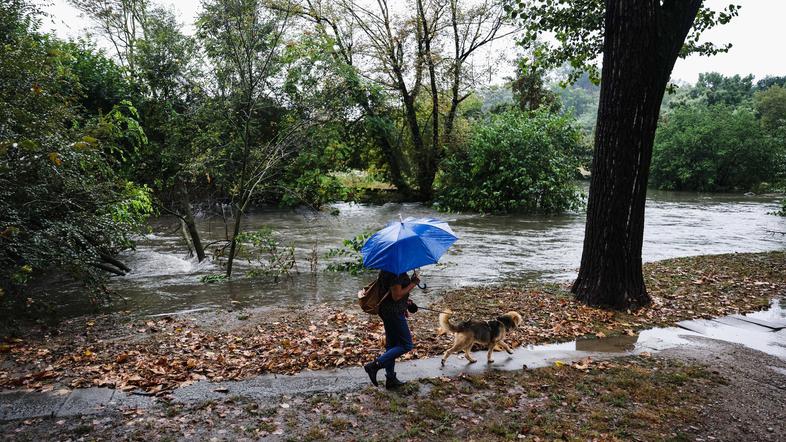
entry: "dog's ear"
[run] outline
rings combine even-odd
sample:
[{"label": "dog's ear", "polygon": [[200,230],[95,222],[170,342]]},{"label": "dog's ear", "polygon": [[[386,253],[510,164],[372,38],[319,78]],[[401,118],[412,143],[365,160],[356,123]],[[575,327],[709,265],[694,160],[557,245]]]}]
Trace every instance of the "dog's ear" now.
[{"label": "dog's ear", "polygon": [[511,319],[515,326],[518,327],[523,320],[522,316],[517,312],[516,311],[512,311],[507,314]]}]

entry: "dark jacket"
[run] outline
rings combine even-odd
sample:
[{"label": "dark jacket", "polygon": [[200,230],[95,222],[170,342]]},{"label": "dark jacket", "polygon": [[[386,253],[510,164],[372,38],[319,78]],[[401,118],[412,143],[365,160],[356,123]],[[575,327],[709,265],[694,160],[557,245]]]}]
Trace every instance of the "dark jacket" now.
[{"label": "dark jacket", "polygon": [[[409,295],[406,295],[397,301],[393,301],[392,293],[385,298],[379,308],[379,312],[380,316],[385,315],[403,315],[407,308],[407,303]],[[410,276],[406,273],[398,275],[382,270],[379,276],[382,293],[386,293],[394,285],[399,284],[404,288],[408,286],[411,282]]]}]

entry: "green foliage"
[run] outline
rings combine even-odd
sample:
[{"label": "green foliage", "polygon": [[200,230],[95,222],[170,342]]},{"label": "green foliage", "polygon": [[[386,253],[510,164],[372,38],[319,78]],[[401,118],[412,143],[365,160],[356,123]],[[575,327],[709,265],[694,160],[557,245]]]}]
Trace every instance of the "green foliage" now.
[{"label": "green foliage", "polygon": [[228,278],[223,274],[211,274],[207,275],[204,275],[198,279],[200,282],[208,284],[215,283],[224,282],[228,280]]},{"label": "green foliage", "polygon": [[328,203],[346,199],[348,195],[348,189],[331,172],[337,170],[341,170],[350,160],[353,148],[346,142],[341,129],[332,125],[327,125],[310,130],[297,156],[287,167],[278,184],[282,192],[280,204],[287,207],[291,207],[303,204],[318,209]]},{"label": "green foliage", "polygon": [[581,195],[574,180],[579,164],[577,153],[582,150],[580,132],[574,127],[572,118],[565,116],[558,116],[542,111],[529,114],[513,111],[490,117],[488,121],[479,122],[466,148],[457,150],[443,162],[443,170],[437,194],[437,202],[442,209],[498,213],[517,212],[533,212],[556,213],[580,208]]},{"label": "green foliage", "polygon": [[297,272],[294,250],[294,245],[283,246],[274,231],[268,227],[264,227],[256,231],[240,233],[237,238],[238,244],[238,256],[244,258],[251,264],[257,266],[246,272],[247,277],[271,277],[277,282],[281,277],[290,276],[292,271]]},{"label": "green foliage", "polygon": [[738,75],[727,77],[714,71],[709,73],[701,73],[695,87],[691,89],[689,95],[691,98],[698,99],[703,103],[709,105],[724,104],[730,106],[738,106],[751,99],[754,91],[753,84],[753,75],[742,77]]},{"label": "green foliage", "polygon": [[74,58],[65,51],[70,46],[37,33],[36,11],[20,1],[0,5],[0,122],[0,205],[0,289],[13,294],[20,293],[23,285],[39,275],[67,273],[93,287],[102,282],[105,273],[94,266],[102,255],[110,255],[132,246],[131,235],[139,231],[151,211],[149,189],[136,186],[117,174],[118,157],[112,154],[145,141],[133,106],[122,104],[103,116],[98,109],[85,109],[82,76],[74,72]]},{"label": "green foliage", "polygon": [[757,90],[762,91],[768,89],[773,86],[777,86],[786,87],[786,76],[766,76],[766,77],[758,81],[756,85]]},{"label": "green foliage", "polygon": [[[513,18],[518,20],[522,30],[519,43],[524,48],[534,50],[534,59],[544,68],[558,68],[568,62],[572,70],[565,82],[570,83],[580,78],[583,73],[588,73],[591,80],[596,83],[600,81],[600,55],[603,49],[605,2],[601,0],[542,0],[527,2],[516,0],[503,0],[504,7]],[[705,31],[727,23],[739,14],[740,5],[730,4],[721,10],[716,11],[708,7],[701,7],[691,29],[680,52],[681,58],[692,54],[711,55],[729,51],[731,44],[717,45],[710,42],[700,42]],[[684,6],[683,2],[660,2],[657,12],[664,23],[668,22],[678,9]],[[543,43],[554,39],[557,44]]]},{"label": "green foliage", "polygon": [[592,133],[595,127],[598,108],[600,91],[600,86],[591,82],[588,75],[586,73],[573,84],[556,84],[551,87],[553,91],[561,102],[563,111],[573,116],[577,121],[578,126],[588,135]]},{"label": "green foliage", "polygon": [[293,181],[281,183],[283,192],[280,203],[284,207],[292,207],[304,204],[313,208],[318,209],[331,202],[345,200],[348,194],[348,189],[334,176],[319,168],[311,169],[301,166],[308,161],[299,157],[290,169]]},{"label": "green foliage", "polygon": [[124,77],[122,68],[109,58],[92,43],[87,41],[80,41],[76,42],[52,42],[60,47],[56,51],[62,52],[64,66],[78,79],[79,89],[79,102],[84,112],[91,116],[107,113],[124,100],[128,100],[136,95],[133,85]]},{"label": "green foliage", "polygon": [[767,130],[772,131],[776,131],[780,128],[786,128],[786,87],[778,85],[774,85],[765,90],[759,91],[754,94],[754,100],[756,109],[759,115],[762,126]]},{"label": "green foliage", "polygon": [[518,68],[516,72],[516,78],[514,78],[511,85],[514,99],[517,103],[520,110],[525,111],[534,111],[542,107],[554,112],[558,112],[561,105],[558,95],[546,87],[545,82],[545,78],[546,72],[544,68],[536,63],[531,62],[525,57],[518,61]]},{"label": "green foliage", "polygon": [[[342,247],[329,249],[325,254],[324,257],[332,260],[326,268],[327,271],[336,272],[347,272],[353,275],[356,275],[365,270],[363,263],[362,256],[360,252],[366,241],[374,234],[369,232],[365,232],[355,236],[354,238],[343,240]],[[340,258],[344,260],[340,261],[335,260]]]},{"label": "green foliage", "polygon": [[762,130],[753,111],[747,107],[734,108],[723,105],[710,106],[698,104],[676,108],[663,117],[656,136],[651,169],[652,184],[660,189],[710,191],[750,190],[765,182],[771,182],[776,179],[784,162],[784,146],[783,141],[769,135]]}]

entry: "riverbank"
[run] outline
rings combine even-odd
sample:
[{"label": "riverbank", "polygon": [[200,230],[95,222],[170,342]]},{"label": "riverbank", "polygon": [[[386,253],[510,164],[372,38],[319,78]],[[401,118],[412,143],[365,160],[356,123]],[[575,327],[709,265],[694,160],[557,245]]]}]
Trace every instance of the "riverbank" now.
[{"label": "riverbank", "polygon": [[[120,314],[67,321],[54,330],[29,330],[25,338],[4,338],[0,345],[0,388],[22,388],[43,391],[59,388],[98,386],[162,395],[178,387],[204,379],[217,381],[243,379],[266,373],[292,374],[303,370],[355,366],[371,359],[384,347],[384,332],[379,319],[365,314],[348,302],[343,305],[324,305],[202,313],[128,321]],[[509,309],[524,313],[525,321],[508,339],[511,346],[567,341],[582,337],[636,334],[637,330],[654,326],[669,325],[681,320],[750,312],[766,307],[770,299],[786,294],[786,252],[765,253],[720,255],[672,259],[644,265],[647,284],[654,300],[653,305],[635,312],[616,312],[590,308],[574,302],[565,285],[542,284],[516,288],[493,287],[458,290],[446,293],[432,308],[477,311],[479,317],[491,317]],[[423,311],[410,317],[416,348],[404,359],[421,358],[440,354],[450,344],[450,337],[436,334],[436,313]]]}]

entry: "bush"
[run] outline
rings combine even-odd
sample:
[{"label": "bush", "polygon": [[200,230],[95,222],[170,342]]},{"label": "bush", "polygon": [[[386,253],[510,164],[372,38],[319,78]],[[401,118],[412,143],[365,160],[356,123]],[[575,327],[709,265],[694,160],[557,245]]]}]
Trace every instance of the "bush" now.
[{"label": "bush", "polygon": [[763,183],[772,182],[778,179],[779,168],[783,163],[784,148],[777,137],[764,131],[752,110],[744,107],[735,109],[724,105],[707,106],[700,103],[674,109],[663,118],[656,136],[651,169],[652,184],[660,189],[669,190],[719,191],[742,190],[752,190]]},{"label": "bush", "polygon": [[117,154],[124,148],[134,149],[146,140],[136,119],[136,111],[129,103],[116,105],[106,114],[88,112],[89,118],[84,115],[78,103],[83,86],[71,68],[72,57],[62,50],[65,45],[37,32],[36,10],[18,0],[0,6],[0,122],[0,207],[0,305],[29,305],[27,285],[37,277],[66,274],[94,289],[99,287],[106,274],[101,265],[103,260],[133,245],[132,236],[140,231],[153,209],[149,188],[132,183],[116,173],[123,156]]},{"label": "bush", "polygon": [[312,131],[308,144],[302,147],[296,158],[287,167],[278,184],[281,189],[280,206],[291,207],[303,204],[318,209],[327,204],[337,201],[346,200],[349,191],[332,172],[341,168],[347,158],[349,149],[346,144],[338,140],[338,134],[330,128],[323,128]]},{"label": "bush", "polygon": [[329,249],[324,256],[327,259],[343,258],[343,261],[334,261],[329,263],[326,270],[330,272],[347,272],[353,275],[356,275],[365,270],[363,263],[363,259],[361,251],[365,243],[374,233],[365,232],[355,236],[354,238],[343,240],[342,247]]},{"label": "bush", "polygon": [[465,148],[457,150],[444,160],[438,185],[436,202],[441,208],[449,210],[467,210],[490,213],[525,212],[556,213],[579,208],[582,200],[580,191],[574,179],[579,165],[578,154],[582,149],[580,133],[569,116],[558,116],[542,111],[527,114],[517,111],[508,112],[491,116],[489,120],[479,123]]}]

